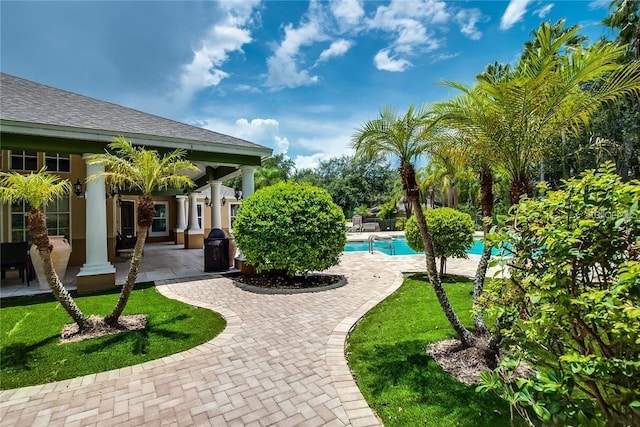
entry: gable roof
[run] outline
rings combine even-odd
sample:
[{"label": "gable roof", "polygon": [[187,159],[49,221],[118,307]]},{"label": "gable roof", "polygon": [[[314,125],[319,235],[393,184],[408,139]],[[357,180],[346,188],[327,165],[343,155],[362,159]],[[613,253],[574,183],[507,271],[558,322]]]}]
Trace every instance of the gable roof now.
[{"label": "gable roof", "polygon": [[4,73],[0,73],[0,121],[4,131],[19,133],[21,128],[25,133],[36,132],[40,135],[46,135],[47,130],[52,132],[78,134],[78,139],[101,141],[110,141],[114,136],[123,135],[136,143],[145,143],[152,146],[160,146],[263,156],[271,156],[272,149],[248,141],[150,114],[126,107],[41,84]]}]

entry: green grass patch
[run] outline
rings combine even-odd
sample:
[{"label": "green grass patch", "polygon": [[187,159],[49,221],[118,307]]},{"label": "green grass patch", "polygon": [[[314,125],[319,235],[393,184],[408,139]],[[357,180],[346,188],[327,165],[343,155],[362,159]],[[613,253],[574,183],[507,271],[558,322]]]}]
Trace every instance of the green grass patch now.
[{"label": "green grass patch", "polygon": [[[221,332],[227,323],[222,316],[207,309],[195,307],[163,297],[152,284],[136,285],[123,314],[147,314],[147,326],[145,330],[117,334],[75,343],[59,344],[61,331],[64,325],[73,321],[53,296],[20,297],[3,299],[0,311],[0,389],[8,389],[51,382],[129,366],[152,360],[189,349],[210,340]],[[74,296],[76,302],[86,315],[105,315],[112,310],[119,296],[118,290],[106,293],[88,296]]]},{"label": "green grass patch", "polygon": [[[493,395],[475,393],[475,386],[464,385],[445,372],[425,350],[426,344],[456,336],[440,307],[432,287],[422,274],[407,276],[400,288],[368,313],[351,333],[348,339],[347,356],[350,367],[355,374],[359,387],[370,406],[375,409],[387,426],[495,426],[510,425],[508,404]],[[460,278],[456,282],[443,284],[453,306],[465,325],[472,326],[472,281]]]}]

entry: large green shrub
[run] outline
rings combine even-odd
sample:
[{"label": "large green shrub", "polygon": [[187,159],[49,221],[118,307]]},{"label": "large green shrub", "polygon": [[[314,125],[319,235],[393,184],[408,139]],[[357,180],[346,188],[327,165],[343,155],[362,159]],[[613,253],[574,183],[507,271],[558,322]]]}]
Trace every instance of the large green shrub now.
[{"label": "large green shrub", "polygon": [[[433,240],[435,256],[440,258],[440,276],[444,275],[446,266],[446,258],[450,257],[463,258],[468,258],[466,251],[472,246],[473,242],[474,224],[472,218],[467,214],[451,208],[445,207],[441,208],[424,210],[425,219]],[[424,251],[423,243],[415,216],[411,216],[407,221],[405,225],[405,235],[409,246],[416,251]]]},{"label": "large green shrub", "polygon": [[239,209],[234,224],[234,239],[249,264],[255,265],[259,271],[266,271],[285,274],[289,276],[324,270],[338,263],[346,241],[345,220],[341,208],[334,203],[326,191],[305,183],[284,182],[261,189],[245,200]]},{"label": "large green shrub", "polygon": [[[595,426],[640,425],[640,213],[638,209],[640,181],[623,183],[610,164],[596,172],[587,170],[579,179],[568,180],[563,190],[550,192],[539,200],[524,200],[520,202],[498,240],[510,243],[515,256],[510,262],[511,280],[493,282],[485,288],[489,311],[500,319],[505,348],[512,357],[504,360],[498,370],[484,374],[480,390],[493,390],[508,401],[525,418],[534,412],[545,424]],[[537,373],[532,376],[515,379],[509,378],[521,360]]]}]

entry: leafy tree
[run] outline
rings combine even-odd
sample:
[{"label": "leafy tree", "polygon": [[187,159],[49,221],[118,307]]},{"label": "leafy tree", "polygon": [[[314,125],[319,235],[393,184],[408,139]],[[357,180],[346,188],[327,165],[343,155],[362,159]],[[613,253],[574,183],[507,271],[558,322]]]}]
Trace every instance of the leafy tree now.
[{"label": "leafy tree", "polygon": [[153,191],[171,188],[183,188],[193,186],[193,181],[184,173],[199,170],[192,163],[184,159],[185,151],[177,149],[161,156],[157,151],[134,146],[121,135],[108,145],[108,150],[103,154],[96,154],[89,157],[88,164],[103,164],[106,172],[88,177],[89,181],[103,175],[108,182],[121,188],[142,193],[137,209],[137,238],[128,273],[119,298],[112,312],[105,317],[105,323],[116,326],[127,303],[137,277],[148,230],[152,223],[154,214],[154,204],[152,196]]},{"label": "leafy tree", "polygon": [[375,158],[383,153],[397,158],[400,164],[398,168],[407,199],[411,202],[425,250],[427,272],[441,307],[451,325],[464,345],[471,346],[475,343],[475,337],[460,321],[452,307],[440,280],[437,271],[433,241],[419,201],[419,188],[416,180],[415,165],[415,160],[429,148],[428,138],[433,137],[436,128],[430,125],[431,113],[426,110],[411,106],[403,116],[399,116],[393,109],[386,107],[381,110],[380,117],[366,122],[361,127],[352,137],[353,145],[356,150],[356,155],[365,159]]},{"label": "leafy tree", "polygon": [[[471,217],[467,214],[451,208],[444,207],[435,209],[428,209],[424,211],[425,218],[433,239],[433,244],[436,257],[440,257],[440,277],[444,276],[446,272],[446,259],[449,257],[464,258],[469,258],[466,252],[473,244],[474,223]],[[407,242],[412,249],[419,252],[424,251],[423,241],[414,215],[405,223],[405,234]]]},{"label": "leafy tree", "polygon": [[[564,189],[550,192],[538,200],[524,199],[516,206],[503,231],[495,236],[498,244],[508,241],[514,256],[509,262],[510,279],[495,282],[486,289],[486,307],[492,314],[502,319],[501,330],[509,357],[502,362],[500,369],[484,374],[481,390],[493,390],[504,398],[527,420],[527,407],[545,423],[556,425],[608,426],[619,425],[640,425],[640,342],[638,335],[640,316],[640,181],[623,182],[614,172],[614,166],[610,163],[597,171],[586,171],[580,178],[567,181]],[[537,375],[523,377],[513,370],[523,360]]]},{"label": "leafy tree", "polygon": [[15,172],[8,173],[0,171],[0,198],[4,203],[11,204],[17,202],[26,202],[30,207],[28,222],[32,242],[36,247],[42,259],[47,281],[55,297],[69,314],[78,326],[79,330],[83,331],[90,328],[91,324],[79,308],[62,283],[55,270],[51,258],[51,250],[43,207],[52,201],[68,193],[70,188],[69,180],[62,180],[56,176],[49,173],[44,168],[36,173],[22,174]]},{"label": "leafy tree", "polygon": [[[254,186],[256,190],[292,178],[295,167],[294,161],[289,158],[284,154],[280,153],[264,160],[261,166],[257,168],[254,177]],[[238,176],[227,181],[225,185],[235,189],[242,189],[242,178]]]},{"label": "leafy tree", "polygon": [[239,248],[245,256],[248,263],[256,266],[258,271],[265,271],[277,275],[293,276],[297,274],[305,275],[312,271],[324,270],[339,263],[339,257],[346,243],[345,218],[339,206],[332,202],[330,195],[324,190],[305,183],[299,184],[291,182],[281,183],[258,190],[243,202],[238,211],[234,224],[234,237]]},{"label": "leafy tree", "polygon": [[391,168],[389,163],[378,157],[369,162],[348,156],[344,156],[321,162],[312,175],[305,171],[307,178],[302,179],[302,175],[296,174],[294,179],[298,182],[307,181],[327,190],[335,203],[341,207],[346,216],[350,216],[358,206],[364,205],[368,207],[372,207],[388,200],[393,184],[393,177],[395,173]]}]

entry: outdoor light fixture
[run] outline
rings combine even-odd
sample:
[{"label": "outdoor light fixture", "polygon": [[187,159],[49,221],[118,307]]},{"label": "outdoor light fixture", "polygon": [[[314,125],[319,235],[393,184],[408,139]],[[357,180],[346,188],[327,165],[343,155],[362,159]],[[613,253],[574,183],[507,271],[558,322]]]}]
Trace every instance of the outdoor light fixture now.
[{"label": "outdoor light fixture", "polygon": [[78,178],[75,184],[73,184],[73,190],[75,195],[79,198],[81,198],[83,192],[83,188],[82,184]]},{"label": "outdoor light fixture", "polygon": [[237,200],[241,200],[242,198],[242,191],[237,189],[235,191],[235,197]]},{"label": "outdoor light fixture", "polygon": [[210,207],[211,206],[211,202],[208,196],[205,196],[204,203],[207,207]]},{"label": "outdoor light fixture", "polygon": [[222,205],[224,206],[226,203],[226,198],[223,196],[221,200]]}]

